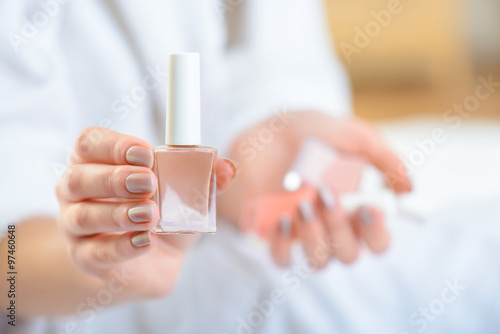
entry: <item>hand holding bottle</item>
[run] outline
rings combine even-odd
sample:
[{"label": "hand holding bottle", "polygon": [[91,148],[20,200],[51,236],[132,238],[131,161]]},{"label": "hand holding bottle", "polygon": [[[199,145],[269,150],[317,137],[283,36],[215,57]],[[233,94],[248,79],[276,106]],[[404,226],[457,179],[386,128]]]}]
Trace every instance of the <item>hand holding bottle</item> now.
[{"label": "hand holding bottle", "polygon": [[[249,200],[284,191],[283,186],[283,179],[294,161],[303,141],[310,137],[316,138],[340,151],[361,157],[379,169],[384,175],[389,187],[399,193],[411,191],[411,183],[399,159],[368,124],[359,120],[340,120],[319,112],[297,112],[290,115],[284,124],[280,124],[274,119],[259,124],[241,135],[232,146],[230,157],[238,162],[240,175],[228,192],[219,198],[219,213],[230,221],[237,222],[245,221],[246,208],[253,205],[245,205]],[[389,234],[385,227],[383,214],[375,208],[366,206],[352,214],[347,214],[343,209],[337,196],[326,187],[320,187],[320,191],[301,201],[293,215],[283,217],[269,241],[273,258],[279,264],[285,266],[290,264],[290,251],[293,241],[299,240],[308,258],[314,259],[310,265],[320,268],[325,266],[331,258],[335,258],[344,263],[351,263],[356,260],[361,242],[366,244],[371,251],[378,253],[383,252],[389,245]],[[274,128],[278,129],[271,138],[267,135],[264,142],[259,142],[259,134],[268,132]],[[266,211],[251,216],[266,217]]]},{"label": "hand holding bottle", "polygon": [[[149,232],[158,222],[159,214],[158,206],[151,199],[157,188],[157,179],[151,169],[154,162],[153,148],[146,142],[138,138],[122,134],[103,128],[89,128],[82,131],[75,146],[75,159],[59,181],[56,189],[61,208],[57,221],[60,229],[66,237],[70,256],[74,263],[82,270],[105,280],[111,277],[114,271],[126,271],[133,278],[127,289],[132,293],[125,296],[145,297],[163,295],[172,289],[181,267],[185,254],[196,239],[194,235],[155,235]],[[230,161],[218,158],[217,167],[217,191],[222,191],[228,188],[235,173],[235,167]]]}]

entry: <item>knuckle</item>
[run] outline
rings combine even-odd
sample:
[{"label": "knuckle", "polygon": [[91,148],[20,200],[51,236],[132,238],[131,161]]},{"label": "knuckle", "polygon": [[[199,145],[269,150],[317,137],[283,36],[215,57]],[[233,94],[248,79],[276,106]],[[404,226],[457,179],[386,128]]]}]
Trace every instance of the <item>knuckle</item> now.
[{"label": "knuckle", "polygon": [[89,128],[82,130],[79,134],[76,140],[75,146],[75,150],[78,152],[84,152],[88,150],[88,138]]},{"label": "knuckle", "polygon": [[105,264],[109,263],[113,261],[113,257],[108,246],[101,244],[94,248],[94,250],[92,254],[92,258],[91,260],[98,263]]},{"label": "knuckle", "polygon": [[125,228],[125,217],[127,213],[127,211],[128,205],[124,204],[117,207],[112,210],[111,219],[112,229],[117,231],[124,230]]},{"label": "knuckle", "polygon": [[75,148],[78,153],[84,155],[90,150],[93,143],[94,143],[102,136],[101,131],[98,127],[90,127],[81,131],[77,138]]},{"label": "knuckle", "polygon": [[123,176],[127,173],[126,172],[124,167],[119,166],[112,169],[109,175],[106,179],[104,184],[106,191],[107,191],[112,194],[118,194],[120,191],[118,184],[119,186],[120,180],[125,177]]},{"label": "knuckle", "polygon": [[81,172],[79,167],[75,166],[67,169],[65,176],[65,181],[64,181],[68,195],[71,197],[76,197],[76,196],[80,191],[82,187]]},{"label": "knuckle", "polygon": [[126,137],[122,135],[118,136],[117,136],[112,140],[110,148],[110,156],[113,157],[113,160],[118,163],[124,163],[125,161],[126,148],[131,145],[128,145]]},{"label": "knuckle", "polygon": [[87,223],[88,219],[88,214],[83,204],[79,203],[73,206],[72,213],[72,218],[70,218],[71,223],[72,227],[70,229],[72,232],[79,233],[83,232]]},{"label": "knuckle", "polygon": [[128,258],[132,249],[131,244],[127,239],[127,243],[123,240],[119,240],[121,241],[116,242],[114,248],[113,246],[113,251],[115,259],[124,259]]}]

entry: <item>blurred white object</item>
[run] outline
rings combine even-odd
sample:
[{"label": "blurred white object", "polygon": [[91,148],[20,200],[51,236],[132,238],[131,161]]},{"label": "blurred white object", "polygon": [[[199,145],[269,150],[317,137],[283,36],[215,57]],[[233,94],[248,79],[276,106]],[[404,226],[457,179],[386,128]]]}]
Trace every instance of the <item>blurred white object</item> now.
[{"label": "blurred white object", "polygon": [[[304,141],[290,170],[285,176],[283,183],[285,190],[290,191],[297,190],[303,182],[307,183],[318,189],[324,186],[324,176],[331,167],[337,162],[341,155],[336,149],[315,138],[309,138]],[[392,220],[396,215],[398,211],[398,207],[396,197],[392,191],[386,187],[383,175],[375,168],[368,164],[365,164],[359,177],[358,186],[356,192],[343,192],[339,194],[342,207],[348,212],[352,212],[364,205],[375,207],[384,213],[387,220]]]}]

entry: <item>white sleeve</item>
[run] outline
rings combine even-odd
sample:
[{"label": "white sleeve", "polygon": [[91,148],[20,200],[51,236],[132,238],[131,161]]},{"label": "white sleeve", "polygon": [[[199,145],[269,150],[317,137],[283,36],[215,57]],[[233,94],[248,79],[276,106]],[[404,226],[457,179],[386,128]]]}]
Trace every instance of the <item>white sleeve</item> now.
[{"label": "white sleeve", "polygon": [[54,188],[72,144],[68,138],[72,130],[70,122],[75,121],[73,101],[65,72],[63,68],[65,62],[57,48],[56,37],[62,15],[52,18],[51,24],[31,35],[27,34],[24,17],[30,17],[39,7],[37,1],[7,1],[0,4],[0,13],[10,13],[3,16],[0,25],[0,34],[7,37],[8,43],[0,43],[0,217],[0,239],[5,232],[7,224],[15,224],[30,216],[39,215],[56,216],[58,209]]},{"label": "white sleeve", "polygon": [[235,137],[247,128],[281,111],[291,112],[299,110],[317,110],[345,117],[350,111],[350,88],[345,72],[333,51],[327,28],[326,15],[322,2],[318,0],[253,0],[251,1],[231,1],[235,6],[225,8],[227,38],[221,62],[222,73],[225,83],[217,98],[219,102],[211,113],[217,116],[212,118],[206,130],[214,140],[212,144],[224,153]]}]

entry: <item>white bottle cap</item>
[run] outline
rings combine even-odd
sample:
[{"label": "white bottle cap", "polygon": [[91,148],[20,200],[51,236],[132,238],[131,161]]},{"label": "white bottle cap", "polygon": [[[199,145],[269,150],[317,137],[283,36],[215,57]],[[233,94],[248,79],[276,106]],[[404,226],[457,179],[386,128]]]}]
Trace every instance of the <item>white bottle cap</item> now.
[{"label": "white bottle cap", "polygon": [[168,59],[168,79],[167,96],[166,119],[166,145],[199,145],[201,141],[200,112],[200,61],[198,53],[181,53],[177,54],[169,54]]}]

